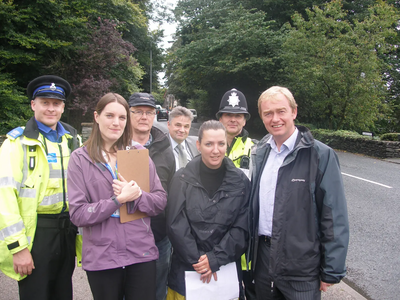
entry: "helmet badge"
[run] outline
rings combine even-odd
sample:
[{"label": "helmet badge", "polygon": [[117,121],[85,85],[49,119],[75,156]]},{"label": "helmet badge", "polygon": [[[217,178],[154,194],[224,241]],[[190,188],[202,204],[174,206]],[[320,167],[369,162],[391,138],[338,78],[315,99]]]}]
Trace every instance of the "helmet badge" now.
[{"label": "helmet badge", "polygon": [[228,101],[229,105],[233,106],[231,107],[239,106],[239,102],[240,102],[239,98],[236,92],[232,92],[227,101]]}]

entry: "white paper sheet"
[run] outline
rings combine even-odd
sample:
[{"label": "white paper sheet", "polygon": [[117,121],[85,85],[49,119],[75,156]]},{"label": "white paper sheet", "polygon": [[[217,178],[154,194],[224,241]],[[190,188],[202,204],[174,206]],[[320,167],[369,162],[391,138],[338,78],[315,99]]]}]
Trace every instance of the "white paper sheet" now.
[{"label": "white paper sheet", "polygon": [[200,279],[201,275],[194,271],[185,271],[186,297],[187,300],[226,300],[237,299],[239,296],[239,286],[236,267],[236,263],[232,262],[224,266],[221,266],[219,271],[217,271],[217,280],[216,282],[212,276],[210,283],[203,283]]}]

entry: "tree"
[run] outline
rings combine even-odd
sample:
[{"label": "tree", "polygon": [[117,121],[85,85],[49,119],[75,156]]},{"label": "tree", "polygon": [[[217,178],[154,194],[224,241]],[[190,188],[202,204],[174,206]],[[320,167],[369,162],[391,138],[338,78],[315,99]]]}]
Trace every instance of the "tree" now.
[{"label": "tree", "polygon": [[24,92],[17,86],[15,81],[12,80],[10,74],[0,73],[0,134],[4,134],[12,129],[21,125],[27,121],[32,115],[32,111],[31,110]]},{"label": "tree", "polygon": [[391,47],[387,42],[387,38],[396,34],[392,26],[397,21],[396,13],[393,7],[381,2],[370,8],[368,16],[362,21],[354,20],[353,22],[346,20],[347,12],[343,10],[341,1],[332,1],[322,8],[314,6],[312,10],[307,10],[308,22],[297,12],[293,18],[294,27],[290,26],[286,41],[283,46],[285,71],[289,87],[296,92],[300,108],[298,116],[301,121],[313,123],[318,126],[333,129],[367,130],[373,127],[381,111],[386,109],[385,103],[386,83],[382,78],[384,66],[377,55],[389,52]]},{"label": "tree", "polygon": [[67,108],[76,112],[70,112],[74,117],[68,121],[75,127],[80,128],[80,124],[85,118],[82,119],[79,115],[84,116],[89,112],[87,119],[91,121],[93,112],[98,100],[107,92],[112,91],[120,94],[127,99],[134,92],[139,91],[139,85],[143,72],[140,66],[132,56],[136,49],[131,43],[123,40],[120,32],[118,32],[116,23],[108,20],[102,20],[99,18],[97,27],[90,25],[92,32],[88,38],[83,41],[78,38],[77,44],[83,45],[76,51],[76,55],[70,60],[66,60],[63,56],[57,57],[49,67],[50,69],[55,70],[65,78],[68,78],[72,86],[72,90],[71,101],[67,102]]},{"label": "tree", "polygon": [[[162,32],[148,33],[148,18],[152,7],[149,0],[86,0],[67,1],[59,0],[39,0],[35,1],[19,0],[10,1],[0,1],[0,74],[4,74],[19,89],[25,89],[29,81],[38,76],[50,73],[63,76],[69,81],[76,85],[75,96],[79,99],[86,99],[88,91],[106,91],[105,87],[114,88],[126,97],[131,92],[148,87],[148,80],[143,82],[143,70],[149,69],[149,51],[151,46],[153,52],[153,77],[157,88],[157,74],[161,69],[163,56],[157,44]],[[100,58],[110,52],[95,44],[87,45],[88,40],[97,42],[93,36],[93,31],[102,30],[98,19],[109,20],[113,23],[113,30],[118,33],[115,37],[119,40],[115,46],[102,41],[102,46],[114,50],[120,63],[105,66],[103,79],[97,74],[90,76],[89,71],[105,62],[95,62],[96,57]],[[135,46],[136,51],[128,50],[129,55],[122,54],[130,59],[123,61],[121,57],[121,50],[129,44]],[[79,104],[75,102],[74,107],[80,106],[84,111],[90,108],[85,103]],[[78,60],[83,65],[88,66],[86,70],[79,70]],[[102,53],[94,54],[95,49]],[[106,35],[112,38],[114,42],[113,35]],[[122,45],[119,51],[115,49]],[[155,44],[150,43],[151,38]],[[78,81],[80,75],[82,81]]]},{"label": "tree", "polygon": [[187,1],[178,5],[177,11],[180,22],[179,29],[180,35],[167,59],[169,67],[167,71],[169,92],[174,94],[184,104],[189,102],[203,115],[213,116],[218,109],[220,100],[226,91],[234,87],[242,91],[249,100],[250,109],[256,113],[256,99],[268,83],[272,81],[273,74],[269,71],[276,62],[276,53],[280,48],[280,33],[270,30],[271,22],[266,22],[264,13],[259,11],[247,10],[240,5],[231,1],[221,0],[219,1]]}]

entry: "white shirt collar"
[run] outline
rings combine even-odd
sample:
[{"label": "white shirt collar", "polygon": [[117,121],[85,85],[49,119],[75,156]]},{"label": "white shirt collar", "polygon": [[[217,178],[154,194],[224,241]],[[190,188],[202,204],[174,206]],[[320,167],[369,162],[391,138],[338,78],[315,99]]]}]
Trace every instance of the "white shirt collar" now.
[{"label": "white shirt collar", "polygon": [[[289,150],[289,152],[293,150],[297,139],[298,133],[299,132],[296,126],[295,130],[289,138],[282,144],[285,148]],[[271,145],[271,149],[272,147],[277,153],[277,147],[272,135],[271,136],[267,142],[267,143]],[[285,150],[281,148],[281,151]]]},{"label": "white shirt collar", "polygon": [[[178,144],[171,136],[170,134],[169,136],[171,143],[172,148],[175,150],[175,149]],[[185,142],[184,140],[181,144],[184,150],[186,150],[185,143]]]}]

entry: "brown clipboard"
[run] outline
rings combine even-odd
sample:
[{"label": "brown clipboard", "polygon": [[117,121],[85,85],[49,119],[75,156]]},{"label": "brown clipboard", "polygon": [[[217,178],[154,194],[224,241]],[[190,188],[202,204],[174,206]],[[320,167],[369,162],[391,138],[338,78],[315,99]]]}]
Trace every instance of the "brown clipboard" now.
[{"label": "brown clipboard", "polygon": [[[128,182],[133,180],[137,183],[141,190],[146,192],[150,192],[149,163],[149,153],[148,149],[131,149],[129,150],[121,150],[117,151],[117,159],[118,173],[122,175]],[[120,208],[120,222],[124,223],[145,217],[148,215],[138,210],[131,214],[128,214],[126,204],[123,204]]]}]

